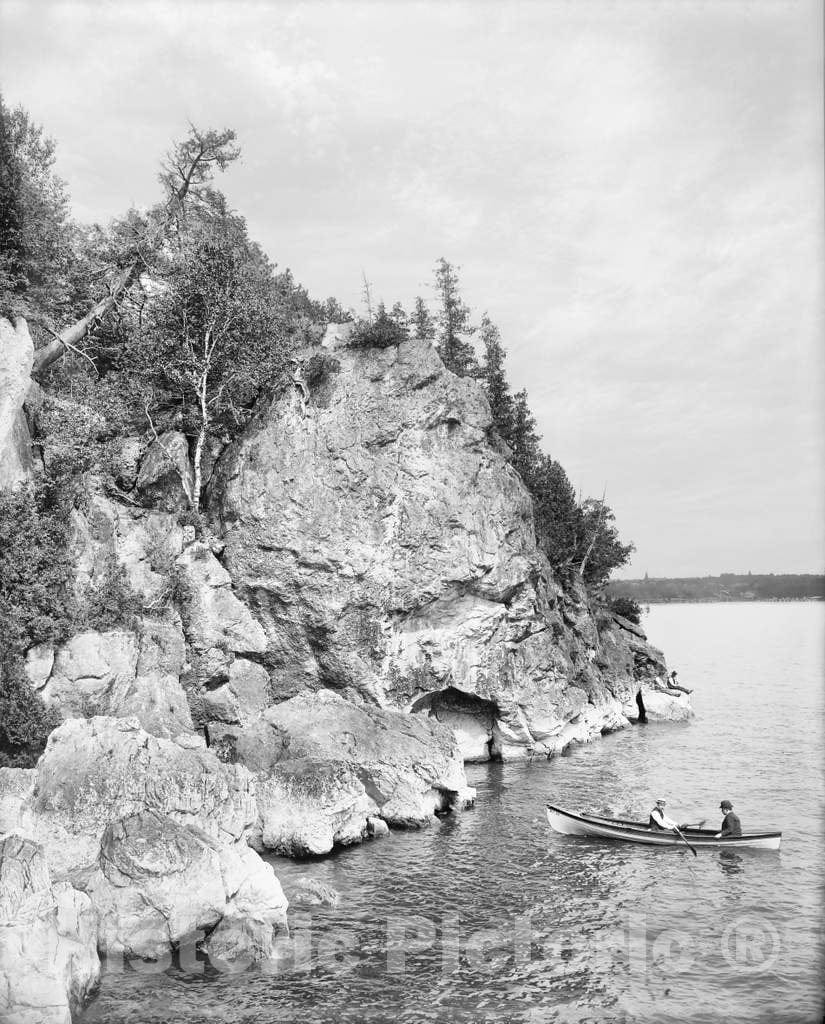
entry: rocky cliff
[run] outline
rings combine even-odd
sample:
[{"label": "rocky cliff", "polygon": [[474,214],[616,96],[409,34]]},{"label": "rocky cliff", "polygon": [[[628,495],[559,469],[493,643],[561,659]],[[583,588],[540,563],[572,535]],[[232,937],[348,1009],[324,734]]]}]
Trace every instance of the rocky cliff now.
[{"label": "rocky cliff", "polygon": [[[641,632],[605,613],[595,620],[582,587],[563,592],[536,546],[530,496],[492,438],[489,407],[478,383],[448,373],[430,343],[412,340],[385,349],[351,347],[349,325],[328,329],[321,348],[301,353],[307,387],[286,391],[219,463],[211,486],[210,506],[225,544],[223,559],[235,589],[266,632],[265,662],[276,700],[324,687],[349,698],[431,715],[455,729],[466,759],[547,754],[625,723],[637,714],[636,693],[660,685],[666,671],[662,654],[647,646]],[[671,712],[678,716],[685,710],[675,701]]]},{"label": "rocky cliff", "polygon": [[[48,979],[49,1005],[32,1003],[23,980],[7,988],[8,1020],[25,1007],[28,1021],[64,1021],[95,989],[98,953],[160,957],[189,939],[221,959],[267,959],[287,925],[287,903],[272,871],[250,847],[292,855],[318,854],[401,827],[425,827],[438,815],[473,803],[462,761],[547,755],[627,724],[645,705],[650,718],[684,718],[691,713],[686,697],[665,692],[666,664],[638,627],[592,606],[582,586],[560,587],[535,541],[530,498],[492,433],[489,409],[479,385],[448,373],[430,344],[411,340],[382,349],[353,347],[347,325],[328,329],[322,344],[297,352],[293,380],[226,451],[209,453],[206,531],[199,537],[188,523],[182,484],[192,472],[184,434],[120,437],[109,443],[110,476],[90,471],[70,524],[74,598],[81,609],[105,593],[108,619],[93,626],[80,615],[76,632],[57,645],[35,644],[25,658],[29,683],[62,720],[35,769],[0,769],[0,838],[0,868],[8,898],[0,902],[0,969],[22,980],[27,964]],[[30,448],[31,341],[24,322],[0,324],[0,489],[24,485],[43,469]],[[9,866],[15,859],[31,866],[21,873]]]}]

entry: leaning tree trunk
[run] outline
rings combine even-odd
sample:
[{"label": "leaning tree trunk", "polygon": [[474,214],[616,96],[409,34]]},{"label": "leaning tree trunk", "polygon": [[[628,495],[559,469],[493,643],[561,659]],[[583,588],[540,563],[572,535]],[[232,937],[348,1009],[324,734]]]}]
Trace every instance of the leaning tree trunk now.
[{"label": "leaning tree trunk", "polygon": [[63,356],[67,349],[75,347],[109,312],[116,304],[119,298],[132,283],[140,271],[138,262],[134,262],[120,274],[108,295],[97,303],[83,318],[64,330],[47,345],[35,352],[32,370],[32,376],[39,376],[51,365]]},{"label": "leaning tree trunk", "polygon": [[[45,347],[36,351],[31,374],[36,377],[75,346],[109,314],[125,291],[140,274],[141,261],[135,260],[122,270],[111,287],[108,295],[97,303],[83,318],[66,328]],[[226,147],[234,138],[234,132],[226,131],[217,136],[211,130],[203,135],[192,129],[199,148],[191,152],[185,166],[175,165],[175,169],[181,178],[181,184],[169,194],[166,216],[160,223],[159,239],[164,238],[187,197],[204,168],[216,163],[222,169],[238,156],[239,151],[227,151]]]}]

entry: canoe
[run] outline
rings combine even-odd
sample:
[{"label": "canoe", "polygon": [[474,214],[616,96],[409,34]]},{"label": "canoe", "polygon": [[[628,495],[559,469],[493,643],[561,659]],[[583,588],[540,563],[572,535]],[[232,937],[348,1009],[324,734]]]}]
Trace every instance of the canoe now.
[{"label": "canoe", "polygon": [[[685,848],[685,844],[675,832],[652,829],[646,823],[605,817],[585,812],[577,814],[547,803],[547,815],[550,826],[560,834],[592,838],[617,840],[646,845]],[[781,832],[744,833],[740,836],[717,839],[714,830],[689,828],[680,830],[691,845],[697,848],[714,849],[725,849],[746,848],[776,850],[780,848]]]}]

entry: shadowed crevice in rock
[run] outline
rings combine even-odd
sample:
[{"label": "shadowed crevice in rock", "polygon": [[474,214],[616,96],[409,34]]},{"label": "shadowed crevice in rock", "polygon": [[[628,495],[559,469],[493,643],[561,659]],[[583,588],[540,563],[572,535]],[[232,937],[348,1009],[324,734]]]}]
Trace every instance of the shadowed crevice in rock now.
[{"label": "shadowed crevice in rock", "polygon": [[455,734],[464,762],[483,762],[500,759],[500,752],[497,748],[495,732],[500,710],[496,703],[461,691],[453,687],[448,687],[443,690],[426,694],[414,701],[411,708],[412,712],[426,714],[452,729]]}]

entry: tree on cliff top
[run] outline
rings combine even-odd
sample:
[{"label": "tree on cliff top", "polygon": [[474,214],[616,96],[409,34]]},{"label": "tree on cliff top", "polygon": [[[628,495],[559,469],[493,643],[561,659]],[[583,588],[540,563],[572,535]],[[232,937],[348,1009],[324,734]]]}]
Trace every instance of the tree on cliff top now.
[{"label": "tree on cliff top", "polygon": [[152,209],[146,219],[135,215],[127,219],[113,235],[120,237],[123,244],[107,269],[100,296],[80,319],[64,329],[48,344],[35,353],[33,375],[40,375],[67,351],[79,345],[117,308],[122,297],[144,272],[154,273],[156,260],[163,255],[164,246],[170,238],[180,233],[189,210],[206,207],[213,201],[214,193],[211,184],[215,169],[224,170],[241,152],[234,144],[235,134],[232,130],[217,131],[213,130],[201,131],[192,126],[187,138],[173,147],[162,166],[159,177],[165,193],[163,202]]},{"label": "tree on cliff top", "polygon": [[432,341],[435,337],[436,330],[435,325],[423,298],[419,296],[415,298],[413,313],[410,314],[408,321],[409,328],[413,331],[413,336],[419,340],[427,340]]},{"label": "tree on cliff top", "polygon": [[470,308],[461,300],[457,269],[442,257],[437,262],[435,270],[435,289],[439,306],[437,316],[437,350],[447,368],[460,376],[474,376],[479,372],[473,345],[464,338],[473,335],[475,329],[470,323]]},{"label": "tree on cliff top", "polygon": [[233,432],[248,421],[251,407],[261,390],[273,386],[284,366],[288,344],[288,322],[269,260],[248,237],[244,219],[226,210],[222,198],[213,194],[210,208],[191,216],[179,234],[164,272],[164,286],[147,307],[124,369],[142,382],[147,417],[154,432],[153,413],[172,402],[181,415],[184,430],[194,437],[194,485],[186,495],[194,512],[200,509],[203,455],[206,442],[218,432]]},{"label": "tree on cliff top", "polygon": [[508,439],[513,455],[512,463],[531,493],[535,488],[535,471],[541,456],[540,442],[541,438],[537,431],[535,419],[528,405],[526,389],[521,389],[514,397],[513,425]]},{"label": "tree on cliff top", "polygon": [[71,274],[74,229],[69,217],[69,204],[64,182],[54,173],[55,145],[22,107],[8,109],[0,96],[0,313],[11,317],[22,315],[50,331],[69,302],[72,289]]},{"label": "tree on cliff top", "polygon": [[483,346],[483,357],[479,375],[489,402],[494,426],[499,435],[509,444],[511,440],[515,424],[515,407],[504,369],[506,353],[501,343],[500,333],[498,328],[485,313],[481,321],[479,336]]}]

